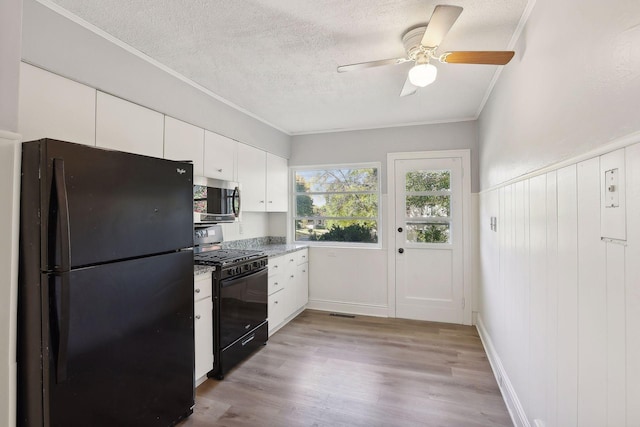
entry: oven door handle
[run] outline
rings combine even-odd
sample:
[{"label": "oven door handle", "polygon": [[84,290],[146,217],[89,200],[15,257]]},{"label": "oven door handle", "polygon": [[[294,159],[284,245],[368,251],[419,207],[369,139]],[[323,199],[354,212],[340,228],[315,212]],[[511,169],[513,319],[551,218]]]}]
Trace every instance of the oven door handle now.
[{"label": "oven door handle", "polygon": [[223,287],[233,286],[236,282],[241,280],[249,276],[264,274],[266,275],[268,271],[268,267],[265,266],[259,269],[250,271],[246,273],[236,276],[225,279],[220,282],[220,287],[225,288]]}]

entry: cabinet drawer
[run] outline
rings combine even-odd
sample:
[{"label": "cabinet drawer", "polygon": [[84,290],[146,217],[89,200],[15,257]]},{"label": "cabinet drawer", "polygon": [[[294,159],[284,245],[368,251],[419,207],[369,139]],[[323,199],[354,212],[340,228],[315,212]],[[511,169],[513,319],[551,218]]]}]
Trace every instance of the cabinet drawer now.
[{"label": "cabinet drawer", "polygon": [[284,277],[286,277],[282,274],[276,274],[278,275],[273,275],[268,277],[268,295],[270,295],[284,288],[284,283],[285,285]]},{"label": "cabinet drawer", "polygon": [[286,266],[294,266],[302,264],[308,262],[308,249],[305,248],[301,250],[295,251],[284,255]]},{"label": "cabinet drawer", "polygon": [[308,262],[309,258],[308,249],[305,248],[294,253],[297,255],[297,265],[300,265]]},{"label": "cabinet drawer", "polygon": [[199,275],[194,277],[194,300],[197,301],[206,298],[211,299],[212,291],[212,277],[210,273],[209,274]]},{"label": "cabinet drawer", "polygon": [[285,257],[283,256],[276,256],[278,257],[273,257],[268,259],[268,264],[269,276],[272,276],[277,274],[283,271],[284,270],[285,262]]}]

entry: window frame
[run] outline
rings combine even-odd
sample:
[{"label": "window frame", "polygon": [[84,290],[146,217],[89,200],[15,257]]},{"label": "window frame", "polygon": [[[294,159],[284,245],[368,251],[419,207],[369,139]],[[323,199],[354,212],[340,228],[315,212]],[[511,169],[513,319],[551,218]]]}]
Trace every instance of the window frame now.
[{"label": "window frame", "polygon": [[[288,226],[293,244],[304,244],[309,246],[328,247],[357,248],[363,248],[378,249],[382,248],[383,231],[382,216],[382,197],[381,178],[382,166],[381,162],[364,162],[356,163],[307,165],[295,166],[290,168],[290,180],[291,188],[289,225]],[[296,212],[298,195],[324,195],[327,194],[376,194],[378,199],[377,208],[377,215],[373,217],[298,217]],[[303,171],[324,170],[336,169],[377,169],[376,191],[331,192],[310,192],[300,193],[296,191],[296,175],[298,171]],[[330,220],[334,219],[338,220],[345,219],[364,220],[375,221],[377,225],[377,243],[355,242],[296,240],[296,228],[295,224],[297,219],[315,219]]]}]

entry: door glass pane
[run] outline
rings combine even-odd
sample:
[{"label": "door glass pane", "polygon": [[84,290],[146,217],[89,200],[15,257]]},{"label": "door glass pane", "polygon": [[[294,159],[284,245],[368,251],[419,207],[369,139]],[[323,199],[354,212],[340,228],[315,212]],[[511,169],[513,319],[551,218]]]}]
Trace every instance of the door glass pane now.
[{"label": "door glass pane", "polygon": [[450,217],[450,196],[406,196],[406,216],[409,218],[432,217]]},{"label": "door glass pane", "polygon": [[406,191],[412,191],[416,192],[427,191],[435,191],[450,190],[450,171],[446,170],[442,171],[424,170],[420,171],[411,171],[406,173]]},{"label": "door glass pane", "polygon": [[419,224],[406,224],[406,234],[408,242],[425,243],[450,243],[450,223],[421,223]]}]

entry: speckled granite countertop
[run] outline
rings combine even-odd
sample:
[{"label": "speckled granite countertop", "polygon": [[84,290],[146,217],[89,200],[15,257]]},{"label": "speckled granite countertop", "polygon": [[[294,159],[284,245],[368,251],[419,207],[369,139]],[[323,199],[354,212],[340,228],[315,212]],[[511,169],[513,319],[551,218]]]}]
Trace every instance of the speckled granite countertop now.
[{"label": "speckled granite countertop", "polygon": [[[300,250],[308,247],[308,245],[302,244],[285,244],[286,238],[282,237],[263,237],[265,238],[248,239],[237,241],[225,242],[221,245],[225,249],[247,249],[263,251],[269,257],[275,257]],[[196,276],[215,271],[215,267],[209,266],[194,265],[194,275]]]},{"label": "speckled granite countertop", "polygon": [[196,276],[206,274],[210,272],[215,271],[215,267],[211,266],[195,265],[194,266],[194,275]]},{"label": "speckled granite countertop", "polygon": [[268,257],[274,257],[306,248],[309,246],[302,244],[266,244],[264,245],[257,245],[251,248],[252,249],[260,250],[265,252]]},{"label": "speckled granite countertop", "polygon": [[259,250],[264,251],[268,257],[273,257],[300,250],[308,247],[308,245],[300,244],[286,244],[286,237],[271,237],[264,237],[226,242],[221,243],[224,249],[242,249]]}]

